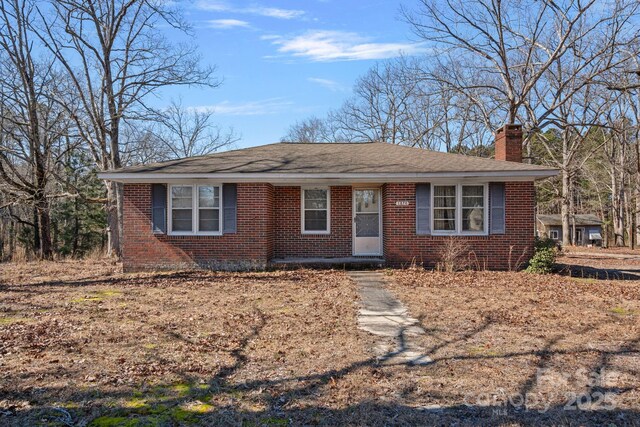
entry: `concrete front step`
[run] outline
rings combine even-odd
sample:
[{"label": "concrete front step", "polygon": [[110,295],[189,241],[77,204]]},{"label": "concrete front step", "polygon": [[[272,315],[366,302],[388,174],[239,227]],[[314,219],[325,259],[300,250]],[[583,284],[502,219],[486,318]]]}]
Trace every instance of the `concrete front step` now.
[{"label": "concrete front step", "polygon": [[308,258],[304,257],[297,257],[295,258],[277,258],[273,259],[269,262],[269,266],[276,268],[321,268],[326,268],[358,269],[358,270],[371,268],[372,269],[382,268],[385,264],[385,259],[381,257],[313,257]]}]

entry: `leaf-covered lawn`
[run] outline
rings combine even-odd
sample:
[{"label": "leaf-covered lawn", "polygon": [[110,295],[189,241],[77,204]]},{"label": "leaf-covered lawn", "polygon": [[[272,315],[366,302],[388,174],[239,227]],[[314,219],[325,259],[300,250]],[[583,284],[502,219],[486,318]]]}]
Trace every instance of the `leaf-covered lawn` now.
[{"label": "leaf-covered lawn", "polygon": [[233,421],[244,419],[278,419],[291,400],[289,395],[312,394],[311,384],[330,382],[327,372],[342,369],[366,359],[366,335],[359,336],[356,326],[356,295],[354,286],[343,274],[334,272],[207,273],[203,272],[127,275],[117,273],[111,264],[68,262],[60,264],[4,265],[0,288],[0,410],[4,413],[0,424],[26,425],[36,421],[59,422],[69,419],[76,423],[91,422],[95,425],[163,425]]},{"label": "leaf-covered lawn", "polygon": [[406,304],[413,315],[419,318],[427,333],[418,340],[435,362],[427,373],[432,389],[438,388],[449,403],[498,404],[512,400],[511,407],[526,408],[518,399],[526,398],[528,409],[550,414],[548,421],[579,423],[582,417],[588,421],[590,414],[602,414],[613,422],[640,424],[640,283],[636,281],[608,281],[522,273],[468,272],[451,274],[420,271],[394,271],[391,275],[393,282],[390,288]]},{"label": "leaf-covered lawn", "polygon": [[[194,272],[126,275],[106,261],[0,265],[0,425],[155,426],[190,425],[299,425],[506,424],[633,424],[640,421],[639,362],[640,287],[638,282],[579,280],[564,277],[492,272],[451,274],[394,270],[385,271],[392,291],[409,307],[411,315],[420,319],[427,333],[417,339],[434,362],[426,366],[390,366],[377,363],[375,347],[380,339],[357,329],[357,288],[342,271],[308,271],[244,273]],[[565,393],[587,396],[573,406],[566,407]],[[502,403],[519,395],[529,395],[528,405]],[[596,393],[614,397],[615,410],[609,410]],[[595,383],[589,379],[591,372],[605,372]]]}]

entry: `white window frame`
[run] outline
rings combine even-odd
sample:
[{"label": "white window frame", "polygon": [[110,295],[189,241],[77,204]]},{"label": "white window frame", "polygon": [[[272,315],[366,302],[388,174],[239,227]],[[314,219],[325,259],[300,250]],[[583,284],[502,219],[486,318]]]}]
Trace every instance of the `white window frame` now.
[{"label": "white window frame", "polygon": [[[222,185],[218,183],[212,183],[202,182],[204,183],[190,184],[170,184],[167,193],[168,203],[167,201],[168,208],[167,223],[168,235],[181,236],[194,236],[198,235],[209,236],[218,236],[223,234],[223,198]],[[219,192],[219,225],[220,223],[219,231],[198,231],[199,223],[199,187],[217,187]],[[173,231],[172,216],[173,207],[172,204],[172,189],[175,187],[192,187],[192,231]]]},{"label": "white window frame", "polygon": [[559,231],[555,229],[549,231],[549,238],[553,239],[554,240],[559,240]]},{"label": "white window frame", "polygon": [[[437,183],[432,183],[431,196],[431,231],[432,235],[467,236],[484,236],[489,235],[488,227],[489,223],[489,205],[488,183],[460,182],[439,182]],[[483,186],[484,204],[483,208],[484,214],[483,218],[484,220],[483,231],[462,231],[462,186]],[[440,186],[455,186],[456,195],[455,218],[455,230],[448,231],[435,229],[435,207],[434,203],[435,193],[435,187]]]},{"label": "white window frame", "polygon": [[[329,235],[331,232],[331,194],[330,187],[326,186],[308,186],[306,187],[301,187],[300,193],[301,199],[301,233],[307,235]],[[327,226],[326,230],[305,230],[305,190],[326,190],[327,194]]]}]

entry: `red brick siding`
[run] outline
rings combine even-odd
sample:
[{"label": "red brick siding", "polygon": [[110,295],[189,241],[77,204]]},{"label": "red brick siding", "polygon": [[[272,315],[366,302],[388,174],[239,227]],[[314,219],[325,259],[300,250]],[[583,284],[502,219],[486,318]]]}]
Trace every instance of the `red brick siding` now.
[{"label": "red brick siding", "polygon": [[[348,186],[331,186],[331,235],[307,235],[301,233],[301,190],[299,186],[276,187],[263,183],[238,184],[238,216],[237,233],[218,236],[183,236],[153,235],[151,227],[151,184],[125,184],[124,189],[124,223],[123,256],[125,270],[173,269],[200,266],[215,268],[263,268],[273,257],[344,257],[352,255],[352,188]],[[506,234],[498,235],[461,237],[469,244],[479,267],[494,269],[505,269],[527,261],[532,253],[534,230],[534,187],[532,182],[510,182],[505,184],[506,196]],[[409,265],[412,261],[427,266],[435,266],[447,236],[420,236],[416,234],[415,217],[415,183],[400,183],[383,185],[383,240],[385,260],[391,266]],[[396,206],[395,201],[410,201],[409,206]]]},{"label": "red brick siding", "polygon": [[[467,243],[473,253],[472,258],[479,267],[491,269],[509,269],[525,263],[532,256],[534,237],[534,214],[535,192],[533,182],[509,182],[505,184],[506,206],[506,233],[501,235],[475,236],[459,237]],[[445,236],[425,236],[416,234],[415,183],[400,183],[383,185],[383,214],[384,252],[386,264],[393,266],[408,265],[412,262],[430,267],[435,266],[441,253],[443,244],[449,237]],[[395,202],[402,200],[411,200],[410,206],[396,206]]]},{"label": "red brick siding", "polygon": [[274,253],[276,258],[293,257],[346,257],[352,255],[352,190],[350,186],[334,186],[330,188],[331,211],[330,220],[330,235],[319,235],[301,234],[301,186],[287,186],[285,187],[275,187],[275,248]]},{"label": "red brick siding", "polygon": [[171,236],[163,234],[153,234],[151,226],[151,184],[124,184],[124,216],[123,261],[125,271],[181,268],[199,266],[218,268],[263,268],[273,255],[274,240],[273,229],[273,185],[264,183],[238,184],[237,233],[218,236]]},{"label": "red brick siding", "polygon": [[497,130],[495,137],[495,159],[498,160],[518,162],[522,162],[522,131],[521,125],[506,125]]}]

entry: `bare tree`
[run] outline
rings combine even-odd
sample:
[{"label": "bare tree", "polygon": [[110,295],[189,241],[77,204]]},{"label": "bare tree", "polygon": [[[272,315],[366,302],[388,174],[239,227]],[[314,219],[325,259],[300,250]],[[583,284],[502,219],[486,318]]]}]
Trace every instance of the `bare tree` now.
[{"label": "bare tree", "polygon": [[458,73],[450,75],[450,85],[465,90],[481,88],[494,93],[495,98],[502,101],[507,112],[507,123],[516,123],[519,108],[525,103],[529,94],[547,70],[557,59],[562,57],[580,35],[574,32],[576,25],[588,15],[594,12],[596,1],[559,3],[548,1],[530,2],[474,0],[450,0],[444,1],[420,0],[417,9],[403,9],[403,16],[418,37],[434,43],[435,47],[466,63],[466,68],[482,70],[482,74],[474,73]]},{"label": "bare tree", "polygon": [[297,122],[290,126],[285,136],[281,138],[281,142],[291,142],[308,143],[319,142],[324,143],[333,142],[337,142],[335,133],[330,120],[313,116]]},{"label": "bare tree", "polygon": [[570,50],[556,60],[542,77],[524,105],[530,127],[534,129],[543,129],[550,125],[559,129],[562,143],[560,147],[552,147],[546,139],[544,133],[539,133],[536,141],[543,145],[553,166],[561,169],[562,179],[561,213],[563,225],[563,240],[565,244],[573,243],[573,236],[570,232],[570,216],[575,213],[572,204],[574,200],[574,180],[590,156],[605,145],[609,134],[603,133],[598,146],[583,147],[585,138],[592,137],[594,128],[608,125],[607,113],[619,97],[599,84],[607,75],[627,66],[637,54],[635,41],[628,34],[629,20],[637,13],[637,5],[619,3],[616,8],[603,11],[604,18],[598,20],[598,31],[594,31],[590,21],[576,23],[575,30],[580,36],[575,39]]},{"label": "bare tree", "polygon": [[213,112],[209,110],[203,111],[183,107],[180,102],[172,102],[168,108],[157,112],[157,125],[154,132],[157,139],[168,153],[168,158],[178,158],[205,155],[227,148],[239,140],[232,129],[224,130],[212,122]]},{"label": "bare tree", "polygon": [[[34,26],[38,32],[40,40],[69,76],[70,82],[66,98],[60,101],[74,120],[82,139],[89,147],[99,170],[116,169],[122,167],[120,134],[123,121],[145,118],[148,97],[164,87],[179,85],[201,85],[216,86],[219,82],[213,79],[213,69],[199,67],[199,57],[193,47],[183,44],[178,45],[171,43],[157,31],[160,25],[184,32],[188,29],[171,2],[148,0],[53,0],[39,7],[40,20]],[[119,254],[122,218],[122,190],[120,185],[107,183],[109,248],[111,254]]]},{"label": "bare tree", "polygon": [[[3,204],[12,217],[34,228],[34,248],[41,259],[52,258],[50,205],[52,173],[56,165],[62,139],[67,130],[66,115],[52,99],[59,82],[63,77],[55,73],[51,63],[34,60],[33,34],[30,30],[29,23],[35,16],[34,4],[27,0],[8,0],[0,2],[0,187],[7,197]],[[17,204],[32,206],[34,214],[32,221],[14,216],[12,206]]]},{"label": "bare tree", "polygon": [[415,62],[406,58],[400,58],[376,64],[354,84],[354,96],[345,102],[341,108],[331,113],[330,118],[344,134],[349,135],[346,139],[360,141],[376,141],[431,148],[432,144],[429,138],[433,129],[440,124],[441,117],[434,117],[436,104],[428,92],[420,88],[421,83],[416,74],[417,68]]}]

